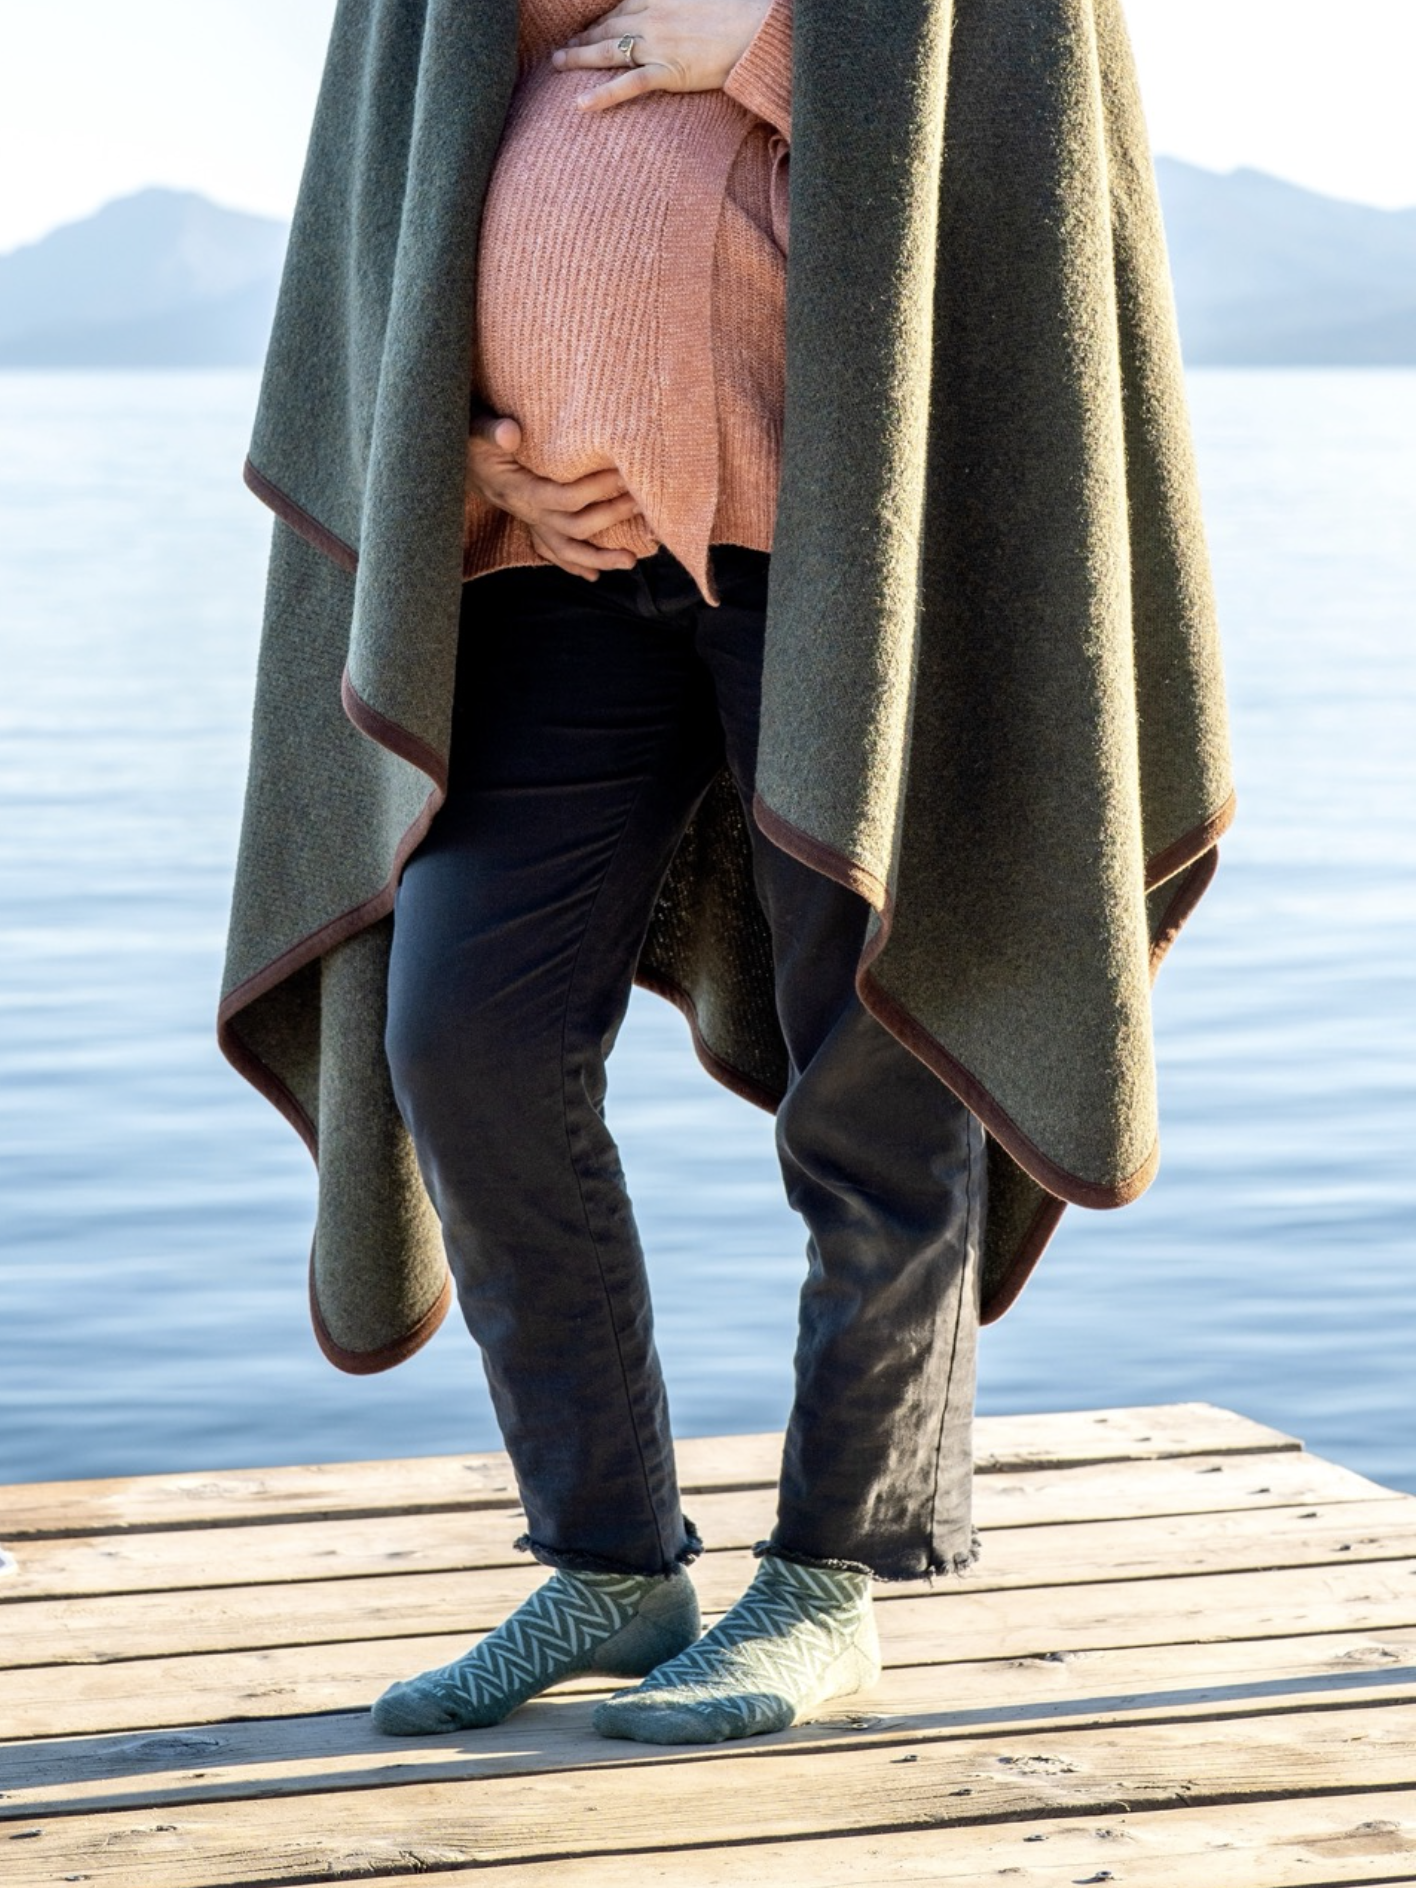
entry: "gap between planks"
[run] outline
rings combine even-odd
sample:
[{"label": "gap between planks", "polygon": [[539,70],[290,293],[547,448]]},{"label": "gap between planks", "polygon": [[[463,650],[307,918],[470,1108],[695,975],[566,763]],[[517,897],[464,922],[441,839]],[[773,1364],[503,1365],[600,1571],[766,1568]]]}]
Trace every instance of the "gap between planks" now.
[{"label": "gap between planks", "polygon": [[1307,1714],[1251,1719],[1236,1750],[1233,1723],[1146,1724],[1038,1735],[1025,1743],[986,1737],[900,1750],[785,1748],[776,1753],[475,1779],[352,1789],[316,1813],[308,1796],[219,1802],[152,1812],[101,1812],[38,1822],[36,1882],[83,1874],[109,1888],[241,1888],[252,1883],[360,1879],[374,1873],[590,1855],[680,1854],[723,1843],[726,1816],[735,1841],[753,1842],[929,1828],[940,1830],[1047,1817],[1055,1821],[1322,1795],[1375,1795],[1408,1790],[1416,1773],[1416,1722],[1410,1712],[1357,1707],[1340,1714],[1340,1736],[1316,1738]]},{"label": "gap between planks", "polygon": [[[1028,1738],[1065,1730],[1343,1711],[1358,1705],[1411,1708],[1416,1702],[1416,1634],[1400,1645],[1344,1636],[1187,1647],[1033,1660],[979,1661],[949,1667],[895,1664],[871,1693],[823,1707],[812,1719],[778,1735],[692,1753],[695,1761],[762,1756],[792,1748],[920,1747],[979,1736]],[[330,1792],[381,1784],[523,1774],[685,1760],[682,1749],[624,1745],[592,1735],[587,1716],[595,1695],[618,1686],[602,1678],[555,1691],[488,1731],[392,1740],[374,1733],[365,1710],[188,1727],[162,1734],[121,1733],[0,1745],[1,1821],[136,1805],[155,1807],[231,1798]],[[367,1672],[353,1702],[364,1705],[376,1689]]]},{"label": "gap between planks", "polygon": [[[1416,1880],[1416,1792],[1395,1792],[1227,1806],[1223,1811],[1182,1809],[1061,1822],[1032,1820],[972,1828],[891,1831],[888,1835],[801,1838],[793,1842],[708,1847],[672,1853],[502,1864],[490,1878],[497,1888],[683,1888],[686,1874],[695,1888],[855,1888],[888,1882],[911,1888],[975,1888],[994,1875],[1035,1888],[1070,1888],[1079,1880],[1105,1880],[1107,1871],[1123,1888],[1369,1888]],[[454,1868],[433,1878],[450,1888],[488,1883],[487,1870]],[[408,1875],[365,1878],[361,1888],[407,1888]]]},{"label": "gap between planks", "polygon": [[[492,1454],[28,1484],[0,1487],[0,1538],[9,1541],[69,1534],[226,1526],[257,1520],[290,1520],[467,1510],[479,1506],[503,1506],[515,1488],[505,1454]],[[1243,1455],[1301,1450],[1298,1439],[1230,1411],[1200,1402],[1117,1409],[978,1417],[973,1428],[978,1475],[1205,1454]],[[775,1485],[780,1461],[781,1435],[771,1434],[681,1439],[676,1446],[681,1486],[686,1495]]]},{"label": "gap between planks", "polygon": [[[1251,1524],[1244,1518],[1265,1511],[1278,1538],[1304,1518],[1359,1535],[1376,1524],[1395,1543],[1416,1523],[1416,1500],[1313,1457],[1299,1455],[1246,1458],[1247,1474],[1208,1457],[1120,1471],[1112,1467],[990,1478],[976,1489],[974,1520],[988,1539],[1035,1536],[1037,1553],[1054,1557],[1060,1580],[1080,1553],[1164,1562],[1167,1535],[1186,1542],[1201,1515],[1205,1532],[1219,1538]],[[36,1539],[24,1544],[0,1595],[0,1636],[6,1631],[5,1607],[38,1598],[299,1583],[393,1573],[464,1572],[526,1566],[511,1544],[525,1525],[520,1509],[255,1524],[221,1531],[223,1552],[214,1556],[207,1530]],[[741,1550],[769,1532],[774,1514],[771,1490],[705,1494],[694,1498],[695,1518],[712,1551]],[[1114,1531],[1110,1536],[1082,1537],[1077,1528],[1101,1525]]]},{"label": "gap between planks", "polygon": [[[1102,1583],[1033,1593],[1024,1615],[1008,1594],[956,1593],[947,1598],[898,1598],[881,1609],[882,1638],[890,1664],[930,1665],[947,1686],[953,1668],[987,1660],[1040,1660],[1050,1667],[1081,1654],[1111,1652],[1148,1657],[1158,1648],[1350,1634],[1407,1639],[1416,1631],[1416,1568],[1416,1562],[1299,1569],[1282,1574],[1212,1575],[1126,1585]],[[304,1688],[311,1674],[332,1667],[350,1687],[362,1672],[404,1677],[463,1649],[469,1637],[463,1620],[446,1624],[446,1636],[369,1633],[369,1619],[357,1613],[358,1637],[351,1642],[348,1623],[334,1643],[236,1651],[221,1643],[210,1653],[115,1659],[105,1664],[18,1668],[5,1676],[10,1736],[40,1729],[32,1714],[41,1714],[49,1734],[192,1722],[205,1711],[212,1717],[298,1714],[321,1706]],[[355,1700],[337,1691],[320,1694],[326,1710]]]},{"label": "gap between planks", "polygon": [[[1157,1606],[1174,1605],[1177,1632],[1147,1630],[1143,1641],[1214,1637],[1218,1607],[1229,1601],[1251,1609],[1265,1604],[1265,1582],[1286,1581],[1355,1589],[1355,1598],[1416,1592],[1416,1532],[1402,1503],[1361,1504],[1336,1527],[1288,1510],[1282,1524],[1272,1511],[1235,1515],[1225,1531],[1205,1529],[1206,1516],[1164,1523],[1165,1537],[1146,1551],[1133,1523],[1095,1523],[1064,1531],[995,1530],[977,1568],[922,1595],[917,1588],[885,1587],[878,1594],[883,1618],[906,1620],[926,1607],[940,1634],[960,1635],[977,1616],[1034,1620],[1074,1609],[1068,1594],[1105,1595],[1113,1617],[1139,1624],[1153,1620]],[[207,1589],[198,1593],[144,1592],[27,1600],[2,1609],[10,1648],[0,1651],[0,1664],[17,1669],[296,1645],[490,1630],[545,1577],[534,1566],[461,1572],[406,1573]],[[734,1602],[750,1574],[746,1555],[719,1552],[698,1563],[694,1576],[705,1610],[718,1613]],[[1245,1631],[1223,1636],[1269,1636]]]}]

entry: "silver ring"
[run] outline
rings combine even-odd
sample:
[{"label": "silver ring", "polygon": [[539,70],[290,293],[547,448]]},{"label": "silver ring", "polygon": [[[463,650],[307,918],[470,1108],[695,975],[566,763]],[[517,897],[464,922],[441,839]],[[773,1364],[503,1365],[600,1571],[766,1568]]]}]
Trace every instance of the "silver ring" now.
[{"label": "silver ring", "polygon": [[616,43],[616,49],[623,57],[626,64],[632,66],[637,66],[638,62],[634,54],[634,48],[641,35],[628,34],[621,37]]}]

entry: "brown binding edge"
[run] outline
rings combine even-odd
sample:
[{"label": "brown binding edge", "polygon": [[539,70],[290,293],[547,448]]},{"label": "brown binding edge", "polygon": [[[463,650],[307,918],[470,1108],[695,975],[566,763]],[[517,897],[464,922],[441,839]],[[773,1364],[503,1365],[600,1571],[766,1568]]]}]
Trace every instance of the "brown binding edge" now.
[{"label": "brown binding edge", "polygon": [[[398,842],[388,878],[379,891],[304,936],[226,994],[218,1008],[217,1042],[228,1061],[292,1126],[318,1164],[318,1134],[308,1112],[279,1077],[241,1039],[234,1027],[236,1015],[287,978],[387,915],[393,906],[395,891],[405,865],[426,834],[446,795],[447,773],[443,759],[421,739],[383,715],[357,693],[345,669],[341,679],[341,701],[348,719],[363,733],[428,775],[433,784],[424,804]],[[451,1279],[446,1279],[441,1295],[411,1330],[392,1344],[368,1353],[346,1351],[329,1333],[316,1303],[312,1252],[308,1285],[315,1338],[327,1359],[348,1374],[375,1374],[405,1360],[426,1343],[446,1316],[451,1300]]]},{"label": "brown binding edge", "polygon": [[[1108,1187],[1076,1176],[1046,1155],[989,1093],[981,1081],[959,1061],[871,974],[870,967],[888,942],[893,920],[893,900],[881,888],[878,897],[865,892],[879,914],[880,927],[863,953],[856,977],[858,995],[869,1011],[959,1096],[1024,1171],[1047,1191],[1072,1203],[1106,1209],[1130,1203],[1146,1189],[1159,1163],[1156,1148],[1133,1174]],[[757,795],[753,805],[754,818],[769,839],[803,863],[858,892],[880,881],[857,863],[845,859],[777,814]]]},{"label": "brown binding edge", "polygon": [[1153,983],[1167,953],[1215,875],[1218,865],[1218,846],[1216,842],[1182,873],[1175,892],[1166,908],[1151,948],[1149,962],[1150,977]]},{"label": "brown binding edge", "polygon": [[1153,890],[1213,848],[1232,823],[1236,808],[1236,794],[1232,790],[1217,810],[1198,826],[1157,853],[1147,862],[1144,879],[1147,891]]},{"label": "brown binding edge", "polygon": [[316,1293],[313,1257],[312,1253],[308,1277],[310,1317],[317,1344],[326,1359],[347,1375],[369,1375],[381,1373],[408,1359],[426,1344],[443,1322],[451,1306],[453,1290],[451,1275],[445,1275],[440,1293],[426,1312],[401,1338],[375,1351],[357,1352],[346,1350],[332,1337],[323,1318]]},{"label": "brown binding edge", "polygon": [[690,994],[671,980],[657,974],[636,971],[634,981],[640,987],[666,1000],[679,1010],[687,1022],[694,1051],[705,1070],[732,1093],[770,1113],[775,1113],[782,1099],[781,1095],[767,1088],[718,1056],[708,1044],[701,1028],[696,1006]]},{"label": "brown binding edge", "polygon": [[[880,878],[856,861],[834,851],[781,816],[756,793],[752,806],[754,821],[769,840],[806,865],[863,896],[876,909],[881,926],[863,954],[856,976],[857,990],[863,1005],[964,1102],[1016,1163],[1052,1197],[1038,1208],[1000,1289],[988,1303],[981,1321],[992,1323],[1015,1301],[1058,1226],[1067,1203],[1109,1211],[1133,1202],[1152,1183],[1159,1166],[1159,1140],[1135,1172],[1109,1188],[1079,1178],[1045,1155],[970,1072],[871,974],[870,965],[887,944],[893,920],[893,899]],[[1148,864],[1144,880],[1149,890],[1190,865],[1166,912],[1148,961],[1151,977],[1212,878],[1217,864],[1216,842],[1232,821],[1236,801],[1232,791],[1220,808],[1185,835],[1162,850]]]},{"label": "brown binding edge", "polygon": [[1005,1273],[980,1313],[980,1323],[987,1324],[997,1322],[1018,1298],[1060,1223],[1066,1209],[1067,1201],[1049,1196],[1039,1206]]},{"label": "brown binding edge", "polygon": [[[1128,1204],[1149,1187],[1159,1164],[1159,1142],[1135,1172],[1110,1188],[1071,1175],[1041,1151],[971,1074],[870,974],[870,964],[889,940],[894,905],[885,882],[858,862],[834,851],[777,814],[757,793],[752,814],[761,831],[785,852],[865,898],[878,912],[881,927],[862,957],[855,981],[864,1006],[961,1098],[1024,1171],[1053,1197],[1038,1209],[1004,1282],[982,1319],[992,1323],[1015,1301],[1070,1202],[1106,1210]],[[349,720],[363,733],[429,775],[435,786],[398,845],[388,880],[379,892],[309,934],[226,995],[218,1011],[218,1044],[229,1061],[292,1125],[317,1160],[317,1138],[311,1118],[284,1083],[241,1042],[230,1025],[240,1010],[309,962],[388,914],[404,865],[423,838],[446,794],[446,774],[441,758],[426,743],[361,699],[344,670],[341,700]],[[1219,810],[1149,860],[1144,880],[1148,891],[1191,864],[1165,913],[1149,957],[1151,978],[1214,875],[1217,864],[1216,842],[1233,819],[1236,798],[1232,791]],[[695,1052],[706,1070],[733,1092],[770,1111],[780,1099],[718,1057],[706,1043],[691,996],[669,980],[644,974],[635,981],[674,1004],[687,1019]],[[346,1353],[329,1335],[315,1305],[311,1273],[312,1315],[321,1350],[342,1369],[358,1374],[389,1368],[422,1346],[446,1315],[452,1282],[407,1337],[377,1353]],[[249,488],[303,538],[348,571],[357,568],[359,554],[259,472],[248,457],[242,473]]]},{"label": "brown binding edge", "polygon": [[264,476],[248,456],[243,467],[243,479],[250,490],[296,533],[346,571],[357,570],[358,552],[326,527],[280,488]]}]

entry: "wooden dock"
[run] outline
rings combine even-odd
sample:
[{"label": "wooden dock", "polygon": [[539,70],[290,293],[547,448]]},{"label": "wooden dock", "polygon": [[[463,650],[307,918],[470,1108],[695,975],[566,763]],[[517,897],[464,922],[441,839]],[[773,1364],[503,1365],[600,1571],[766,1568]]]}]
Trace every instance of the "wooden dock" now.
[{"label": "wooden dock", "polygon": [[[591,1733],[588,1707],[604,1683],[578,1681],[488,1730],[397,1742],[372,1734],[364,1706],[387,1682],[453,1656],[544,1576],[509,1548],[519,1527],[505,1458],[481,1456],[24,1486],[0,1490],[0,1537],[19,1562],[0,1590],[0,1883],[7,1887],[181,1888],[352,1881],[390,1888],[414,1875],[507,1888],[715,1888],[1114,1883],[1124,1888],[1259,1888],[1416,1882],[1416,1501],[1309,1454],[1292,1438],[1206,1404],[980,1419],[977,1507],[985,1558],[966,1581],[879,1589],[887,1672],[880,1687],[780,1736],[698,1751],[609,1743]],[[683,1442],[681,1476],[711,1551],[694,1571],[707,1609],[726,1607],[752,1572],[748,1544],[768,1530],[779,1438],[759,1435]]]}]

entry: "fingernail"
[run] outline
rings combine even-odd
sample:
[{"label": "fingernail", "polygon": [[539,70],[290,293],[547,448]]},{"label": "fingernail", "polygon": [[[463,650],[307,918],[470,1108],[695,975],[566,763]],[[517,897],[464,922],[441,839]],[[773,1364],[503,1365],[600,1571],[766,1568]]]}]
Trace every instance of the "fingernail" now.
[{"label": "fingernail", "polygon": [[552,53],[552,64],[558,66],[563,64],[566,56],[563,50],[558,50]]}]

